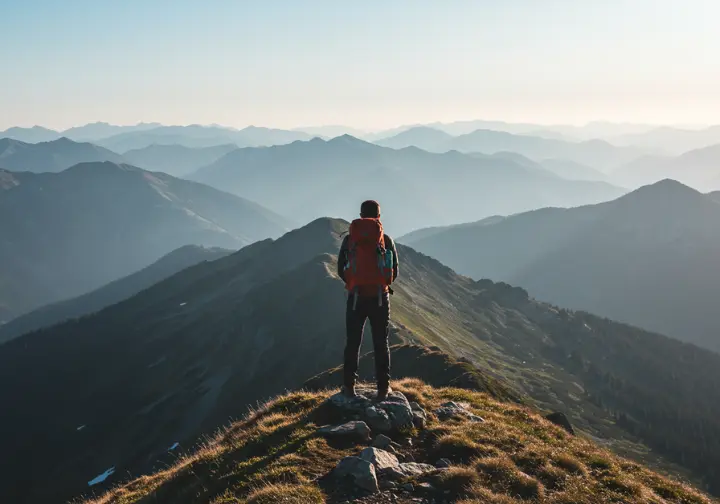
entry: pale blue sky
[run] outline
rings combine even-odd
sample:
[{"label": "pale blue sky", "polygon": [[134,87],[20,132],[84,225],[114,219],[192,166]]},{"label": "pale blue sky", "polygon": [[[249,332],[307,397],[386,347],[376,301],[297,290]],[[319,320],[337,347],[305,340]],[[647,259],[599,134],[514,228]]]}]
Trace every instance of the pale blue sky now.
[{"label": "pale blue sky", "polygon": [[58,129],[98,120],[122,124],[150,121],[178,124],[217,123],[240,127],[250,124],[283,127],[340,123],[366,128],[381,128],[407,123],[483,118],[576,124],[597,119],[661,123],[719,123],[720,115],[720,2],[713,0],[373,0],[350,2],[339,0],[204,0],[0,0],[0,127],[40,124]]}]

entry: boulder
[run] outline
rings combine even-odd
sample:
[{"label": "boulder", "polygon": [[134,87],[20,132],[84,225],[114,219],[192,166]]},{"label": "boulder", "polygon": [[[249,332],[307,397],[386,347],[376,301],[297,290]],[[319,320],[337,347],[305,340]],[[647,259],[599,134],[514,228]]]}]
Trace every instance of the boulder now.
[{"label": "boulder", "polygon": [[469,409],[469,405],[452,401],[443,404],[437,409],[434,412],[437,417],[442,421],[444,421],[453,418],[464,418],[474,422],[484,422],[484,419],[472,413]]},{"label": "boulder", "polygon": [[364,391],[359,391],[357,395],[351,398],[347,396],[342,392],[339,392],[335,394],[328,399],[329,403],[341,409],[357,412],[362,412],[368,406],[372,405],[371,399],[363,395]]},{"label": "boulder", "polygon": [[405,396],[401,393],[392,391],[385,400],[377,404],[378,407],[385,411],[388,415],[392,424],[393,429],[398,430],[407,430],[413,428],[413,413],[409,402]]},{"label": "boulder", "polygon": [[398,458],[393,454],[378,448],[369,447],[364,449],[360,454],[360,458],[369,462],[375,466],[376,471],[381,471],[393,467],[397,467],[399,464]]},{"label": "boulder", "polygon": [[372,442],[372,446],[384,450],[388,450],[393,447],[393,443],[392,439],[387,436],[383,434],[378,434]]},{"label": "boulder", "polygon": [[365,408],[365,419],[373,431],[386,432],[392,431],[392,423],[388,415],[384,410],[379,408],[376,406],[369,406]]},{"label": "boulder", "polygon": [[[394,391],[390,392],[387,398],[379,403],[374,401],[378,393],[374,391],[359,389],[356,397],[350,398],[340,392],[330,397],[328,401],[331,405],[345,412],[348,417],[356,415],[379,431],[408,430],[413,427],[414,416],[409,401],[402,393]],[[388,421],[390,426],[388,429]]]},{"label": "boulder", "polygon": [[544,416],[547,420],[562,428],[570,434],[575,435],[574,429],[568,418],[564,413],[559,412],[555,412]]},{"label": "boulder", "polygon": [[344,424],[333,426],[324,426],[319,429],[318,433],[326,437],[342,437],[355,438],[364,441],[369,441],[371,438],[371,430],[365,422],[361,421],[351,421]]},{"label": "boulder", "polygon": [[411,462],[399,463],[396,467],[391,467],[381,471],[381,476],[395,480],[420,476],[430,472],[437,471],[437,470],[434,466],[427,464]]},{"label": "boulder", "polygon": [[357,457],[346,457],[340,461],[333,471],[333,476],[340,478],[351,478],[354,484],[360,488],[375,493],[379,491],[378,483],[375,468],[372,463]]}]

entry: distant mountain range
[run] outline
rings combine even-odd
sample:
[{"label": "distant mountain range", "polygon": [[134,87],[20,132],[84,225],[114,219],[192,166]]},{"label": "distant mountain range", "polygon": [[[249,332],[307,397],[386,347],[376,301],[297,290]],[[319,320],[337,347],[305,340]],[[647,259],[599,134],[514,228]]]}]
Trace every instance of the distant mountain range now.
[{"label": "distant mountain range", "polygon": [[444,123],[438,122],[423,124],[411,124],[372,133],[362,137],[370,142],[390,137],[407,130],[417,127],[426,127],[445,132],[453,136],[464,135],[479,130],[491,130],[516,134],[573,141],[588,140],[615,137],[625,135],[646,133],[657,128],[657,125],[625,123],[616,123],[605,121],[593,121],[581,126],[565,124],[553,124],[523,123],[489,120],[467,120]]},{"label": "distant mountain range", "polygon": [[[117,473],[98,489],[165,465],[175,457],[170,449],[191,446],[201,433],[209,433],[254,404],[340,363],[344,341],[345,298],[336,274],[335,255],[348,223],[322,218],[275,241],[264,240],[216,261],[199,263],[93,315],[22,336],[0,346],[0,404],[13,405],[0,415],[0,473],[13,484],[0,486],[0,501],[18,504],[64,502],[88,490],[88,482],[111,467]],[[658,464],[657,452],[684,465],[693,477],[717,488],[720,399],[720,355],[583,313],[573,313],[533,301],[523,289],[462,277],[433,259],[401,246],[401,276],[393,295],[392,341],[436,346],[474,364],[544,408],[566,411],[576,428],[607,440],[609,446],[630,447],[643,440],[654,452],[638,449],[632,453]]]},{"label": "distant mountain range", "polygon": [[608,137],[607,140],[617,145],[630,145],[657,150],[671,154],[678,155],[691,150],[701,149],[716,144],[720,144],[720,124],[706,128],[698,129],[687,129],[663,126],[646,131]]},{"label": "distant mountain range", "polygon": [[0,171],[0,259],[4,273],[0,282],[0,319],[5,321],[40,306],[82,294],[142,268],[181,246],[194,244],[237,249],[254,241],[282,234],[289,226],[288,221],[254,203],[200,184],[174,178],[165,174],[148,172],[135,167],[104,162],[79,164],[57,174]]},{"label": "distant mountain range", "polygon": [[48,172],[59,172],[79,163],[84,162],[110,161],[119,163],[124,161],[122,156],[101,147],[88,143],[78,143],[63,137],[53,141],[31,144],[7,138],[0,138],[0,169],[13,171]]},{"label": "distant mountain range", "polygon": [[716,266],[720,253],[720,202],[669,179],[643,188],[614,201],[598,205],[569,209],[547,209],[450,228],[425,230],[403,237],[402,241],[450,265],[458,271],[476,278],[490,278],[524,286],[537,298],[566,307],[585,310],[655,331],[720,352],[720,320],[717,316],[717,301],[720,297],[720,269]]},{"label": "distant mountain range", "polygon": [[265,146],[286,144],[298,140],[309,140],[313,136],[303,132],[255,127],[251,126],[240,130],[211,126],[189,125],[191,126],[163,126],[147,130],[126,132],[106,138],[97,140],[96,143],[116,152],[124,153],[130,150],[140,149],[153,145],[179,145],[192,148],[234,144],[241,147],[252,146]]},{"label": "distant mountain range", "polygon": [[152,264],[135,273],[112,282],[86,294],[67,300],[44,306],[0,326],[0,344],[23,334],[96,312],[106,307],[124,300],[161,281],[189,267],[205,261],[212,261],[232,254],[234,250],[218,248],[207,248],[195,245],[187,245],[167,254]]},{"label": "distant mountain range", "polygon": [[210,147],[191,148],[180,145],[153,145],[140,149],[128,151],[123,154],[123,158],[131,164],[148,170],[164,172],[174,176],[182,177],[214,162],[231,151],[237,149],[237,144],[226,144]]},{"label": "distant mountain range", "polygon": [[536,161],[517,153],[505,151],[501,151],[491,155],[476,153],[468,154],[474,157],[488,159],[506,159],[528,168],[538,171],[553,174],[561,178],[569,180],[599,181],[608,182],[611,177],[598,170],[572,161],[560,159],[545,159],[541,161]]},{"label": "distant mountain range", "polygon": [[514,152],[538,161],[546,159],[563,159],[606,171],[619,166],[649,152],[633,147],[618,147],[602,140],[592,140],[576,142],[534,136],[514,134],[500,131],[481,129],[459,136],[451,136],[445,132],[426,127],[417,127],[402,132],[394,136],[376,141],[378,145],[399,149],[413,146],[433,152],[446,152],[454,150],[466,153],[478,152],[488,154],[504,151]]},{"label": "distant mountain range", "polygon": [[238,149],[192,175],[191,179],[252,199],[285,215],[292,215],[301,221],[309,221],[322,215],[353,216],[357,214],[360,202],[367,198],[379,199],[384,210],[384,219],[390,232],[398,234],[429,225],[442,225],[479,218],[495,214],[509,214],[551,205],[572,206],[609,200],[623,194],[623,190],[606,183],[564,180],[538,166],[528,166],[502,156],[470,156],[455,152],[436,154],[413,148],[397,150],[378,146],[346,135],[327,141],[318,139],[281,146]]},{"label": "distant mountain range", "polygon": [[12,127],[0,133],[0,138],[6,138],[28,143],[33,143],[48,142],[59,139],[61,136],[58,132],[50,129],[39,126],[28,127],[30,128],[18,127]]},{"label": "distant mountain range", "polygon": [[611,174],[612,179],[628,187],[637,187],[668,178],[676,180],[702,191],[720,189],[720,143],[703,148],[690,151],[676,157],[662,156],[645,156],[629,163]]},{"label": "distant mountain range", "polygon": [[77,141],[89,141],[118,153],[123,153],[130,150],[142,149],[154,145],[179,145],[187,147],[212,147],[227,144],[234,144],[238,146],[264,146],[284,144],[297,140],[308,140],[317,135],[298,130],[287,130],[250,126],[240,130],[221,126],[209,125],[167,126],[156,123],[142,123],[131,126],[120,126],[103,123],[94,123],[77,127],[60,132],[37,126],[30,128],[12,128],[0,133],[0,138],[8,138],[29,143],[53,141],[64,137]]}]

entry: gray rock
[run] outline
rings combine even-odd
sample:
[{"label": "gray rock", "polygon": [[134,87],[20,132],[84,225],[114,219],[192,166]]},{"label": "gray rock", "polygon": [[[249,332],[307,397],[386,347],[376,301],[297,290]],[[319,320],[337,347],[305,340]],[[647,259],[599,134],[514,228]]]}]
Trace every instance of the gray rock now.
[{"label": "gray rock", "polygon": [[352,421],[341,425],[321,427],[318,431],[318,433],[326,437],[353,437],[365,441],[370,441],[371,430],[365,422],[361,421]]},{"label": "gray rock", "polygon": [[360,458],[369,462],[375,466],[376,471],[381,471],[393,467],[397,467],[399,464],[398,458],[393,454],[381,449],[370,447],[363,450],[360,455]]},{"label": "gray rock", "polygon": [[376,406],[367,406],[364,411],[366,420],[373,431],[389,432],[393,426],[388,414],[384,410],[379,408]]},{"label": "gray rock", "polygon": [[412,415],[413,413],[413,423],[416,428],[420,429],[424,429],[426,425],[427,420],[426,413],[422,410],[413,410]]},{"label": "gray rock", "polygon": [[388,449],[393,448],[392,439],[387,436],[383,434],[378,434],[375,438],[372,443],[373,447],[381,449],[391,451]]},{"label": "gray rock", "polygon": [[419,403],[413,401],[409,403],[412,411],[420,411],[425,412],[425,411],[419,404]]},{"label": "gray rock", "polygon": [[395,480],[419,476],[430,472],[437,471],[437,470],[434,466],[427,464],[411,462],[400,463],[399,466],[387,468],[380,473],[384,477]]},{"label": "gray rock", "polygon": [[414,486],[410,483],[406,483],[402,485],[399,487],[404,491],[412,493],[414,490]]},{"label": "gray rock", "polygon": [[387,412],[392,423],[392,427],[397,430],[407,430],[413,428],[413,413],[411,409],[410,404],[405,396],[398,392],[392,391],[387,398],[387,399],[377,404],[378,407]]},{"label": "gray rock", "polygon": [[344,478],[348,477],[352,478],[354,484],[360,488],[367,490],[374,493],[379,492],[378,483],[374,465],[369,462],[358,457],[346,457],[340,461],[333,471],[333,475],[339,478]]},{"label": "gray rock", "polygon": [[474,414],[469,410],[469,406],[463,403],[459,403],[452,401],[445,403],[433,412],[442,421],[444,421],[453,418],[464,418],[474,422],[484,422],[484,419]]},{"label": "gray rock", "polygon": [[382,490],[394,490],[398,488],[398,484],[396,482],[388,480],[380,480],[379,483],[379,488]]},{"label": "gray rock", "polygon": [[343,392],[339,392],[330,397],[327,401],[332,405],[342,409],[357,412],[363,412],[366,407],[372,404],[371,400],[360,393],[352,398],[346,396]]}]

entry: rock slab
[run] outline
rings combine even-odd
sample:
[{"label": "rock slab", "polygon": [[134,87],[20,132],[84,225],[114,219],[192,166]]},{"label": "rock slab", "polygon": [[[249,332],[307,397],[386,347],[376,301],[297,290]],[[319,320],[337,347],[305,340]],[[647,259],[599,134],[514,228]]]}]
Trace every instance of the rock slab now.
[{"label": "rock slab", "polygon": [[469,406],[463,403],[459,403],[452,401],[450,401],[443,404],[437,409],[434,412],[438,419],[442,421],[455,418],[464,418],[474,422],[484,422],[483,418],[474,414],[469,410]]},{"label": "rock slab", "polygon": [[384,450],[377,448],[370,447],[363,450],[360,455],[360,458],[373,464],[377,472],[390,468],[399,466],[399,460],[395,455]]},{"label": "rock slab", "polygon": [[327,426],[321,427],[318,431],[318,433],[326,437],[353,437],[365,441],[369,441],[371,438],[371,430],[365,422],[361,421],[351,421],[344,424],[333,426]]},{"label": "rock slab", "polygon": [[339,478],[351,478],[356,486],[373,493],[379,492],[377,477],[373,464],[358,457],[346,457],[340,461],[333,471],[333,475]]}]

